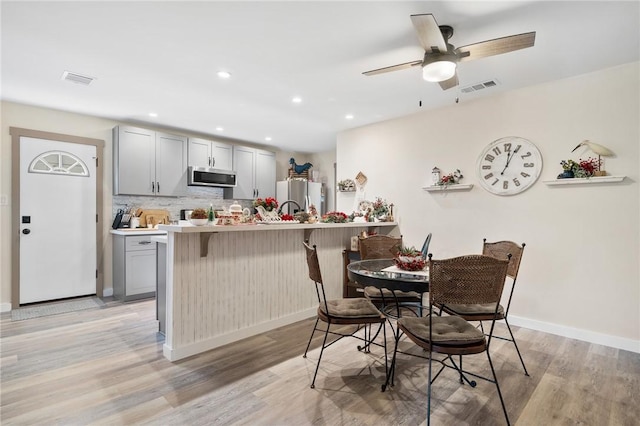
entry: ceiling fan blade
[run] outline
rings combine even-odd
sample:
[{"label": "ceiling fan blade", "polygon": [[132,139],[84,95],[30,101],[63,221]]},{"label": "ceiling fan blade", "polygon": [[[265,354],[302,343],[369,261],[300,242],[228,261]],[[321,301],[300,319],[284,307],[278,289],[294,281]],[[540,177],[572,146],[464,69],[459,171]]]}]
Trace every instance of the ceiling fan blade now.
[{"label": "ceiling fan blade", "polygon": [[417,60],[410,62],[404,63],[373,70],[363,72],[364,75],[369,76],[380,74],[388,72],[401,70],[422,64],[423,60]]},{"label": "ceiling fan blade", "polygon": [[529,32],[485,41],[457,48],[456,51],[459,55],[459,62],[463,62],[490,56],[497,55],[534,46],[536,32]]},{"label": "ceiling fan blade", "polygon": [[417,15],[411,15],[411,19],[414,27],[418,35],[419,41],[426,52],[431,53],[435,51],[436,47],[441,54],[447,52],[447,44],[437,23],[433,15],[431,14],[421,14]]},{"label": "ceiling fan blade", "polygon": [[439,82],[439,84],[443,90],[446,90],[456,86],[459,84],[458,77],[456,72],[453,77],[447,80]]}]

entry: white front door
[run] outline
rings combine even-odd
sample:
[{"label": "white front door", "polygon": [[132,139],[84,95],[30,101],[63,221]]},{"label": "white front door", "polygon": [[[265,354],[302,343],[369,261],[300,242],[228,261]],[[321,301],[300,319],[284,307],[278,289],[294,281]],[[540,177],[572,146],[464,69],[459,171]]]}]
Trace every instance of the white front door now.
[{"label": "white front door", "polygon": [[97,248],[96,243],[96,146],[25,137],[20,137],[20,304],[92,294],[96,293]]}]

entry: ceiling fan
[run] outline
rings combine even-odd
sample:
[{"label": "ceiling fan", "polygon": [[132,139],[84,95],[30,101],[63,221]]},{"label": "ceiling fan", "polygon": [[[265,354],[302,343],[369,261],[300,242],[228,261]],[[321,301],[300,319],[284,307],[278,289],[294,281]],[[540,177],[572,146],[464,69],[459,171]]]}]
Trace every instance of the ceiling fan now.
[{"label": "ceiling fan", "polygon": [[536,32],[531,32],[484,41],[457,48],[447,42],[454,32],[452,27],[445,25],[439,26],[432,14],[411,15],[411,19],[425,53],[423,59],[372,70],[362,73],[368,76],[420,66],[423,70],[423,79],[432,82],[438,82],[443,90],[458,86],[457,63],[505,53],[534,46]]}]

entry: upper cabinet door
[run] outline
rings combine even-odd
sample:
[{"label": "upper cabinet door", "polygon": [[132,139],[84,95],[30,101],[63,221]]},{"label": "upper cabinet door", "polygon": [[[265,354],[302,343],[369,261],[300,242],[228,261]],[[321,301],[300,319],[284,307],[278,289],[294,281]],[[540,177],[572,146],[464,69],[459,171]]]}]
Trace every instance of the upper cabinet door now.
[{"label": "upper cabinet door", "polygon": [[257,149],[256,152],[256,165],[255,180],[256,196],[261,198],[272,197],[276,197],[276,160],[274,152]]},{"label": "upper cabinet door", "polygon": [[231,145],[215,141],[211,141],[211,151],[212,165],[215,169],[226,170],[233,170],[233,146]]},{"label": "upper cabinet door", "polygon": [[252,148],[240,146],[233,146],[233,169],[236,173],[236,187],[233,188],[233,198],[238,199],[251,199],[256,198],[255,192],[254,181],[256,150]]},{"label": "upper cabinet door", "polygon": [[145,129],[132,127],[118,126],[113,130],[114,174],[114,194],[149,195],[154,195],[153,188],[155,188],[155,132]]},{"label": "upper cabinet door", "polygon": [[179,136],[161,133],[156,133],[156,195],[167,196],[176,196],[186,194],[187,182],[187,138],[183,136]]},{"label": "upper cabinet door", "polygon": [[211,142],[207,140],[196,138],[188,138],[188,165],[198,167],[211,167]]}]

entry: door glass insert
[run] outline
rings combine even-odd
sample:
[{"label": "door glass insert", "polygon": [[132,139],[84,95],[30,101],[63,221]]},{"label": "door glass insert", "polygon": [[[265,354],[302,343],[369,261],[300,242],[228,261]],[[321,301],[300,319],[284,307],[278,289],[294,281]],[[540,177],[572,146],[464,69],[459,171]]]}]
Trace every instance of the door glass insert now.
[{"label": "door glass insert", "polygon": [[30,164],[28,169],[29,173],[57,174],[70,175],[85,177],[89,177],[89,172],[85,163],[79,158],[72,153],[61,151],[49,151],[41,154],[34,158]]}]

